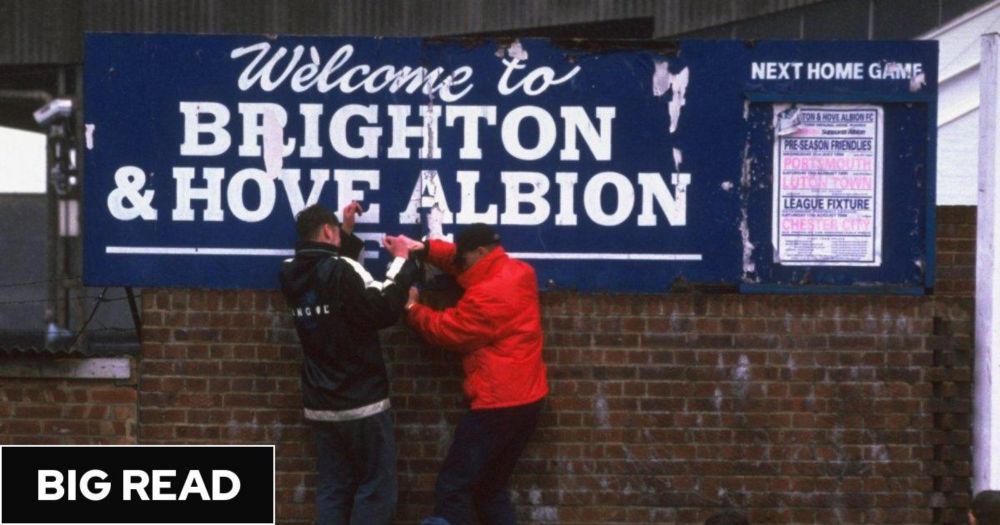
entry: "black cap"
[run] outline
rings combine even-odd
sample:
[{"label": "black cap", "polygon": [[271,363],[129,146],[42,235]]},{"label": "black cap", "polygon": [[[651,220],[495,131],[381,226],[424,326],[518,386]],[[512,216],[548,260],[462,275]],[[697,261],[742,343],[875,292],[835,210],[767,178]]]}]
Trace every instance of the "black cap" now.
[{"label": "black cap", "polygon": [[486,224],[480,223],[476,223],[467,227],[456,236],[456,245],[457,255],[474,250],[479,247],[492,245],[500,242],[500,237],[494,228]]}]

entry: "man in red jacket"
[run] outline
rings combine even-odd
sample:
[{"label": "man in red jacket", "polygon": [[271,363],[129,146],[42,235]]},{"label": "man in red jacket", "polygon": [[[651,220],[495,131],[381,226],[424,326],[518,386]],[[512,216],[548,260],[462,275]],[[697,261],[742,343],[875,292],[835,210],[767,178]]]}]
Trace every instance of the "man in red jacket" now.
[{"label": "man in red jacket", "polygon": [[464,389],[472,407],[456,427],[454,438],[437,480],[435,491],[435,516],[423,523],[461,525],[473,522],[476,516],[483,525],[516,524],[516,519],[508,488],[509,478],[535,427],[547,391],[546,368],[541,356],[543,341],[536,274],[531,266],[508,256],[500,244],[500,237],[491,226],[475,223],[459,233],[455,244],[432,239],[425,245],[408,240],[412,248],[424,251],[428,262],[455,276],[464,293],[456,306],[439,312],[418,303],[418,292],[412,287],[407,307],[407,322],[431,344],[461,354],[465,374]]}]

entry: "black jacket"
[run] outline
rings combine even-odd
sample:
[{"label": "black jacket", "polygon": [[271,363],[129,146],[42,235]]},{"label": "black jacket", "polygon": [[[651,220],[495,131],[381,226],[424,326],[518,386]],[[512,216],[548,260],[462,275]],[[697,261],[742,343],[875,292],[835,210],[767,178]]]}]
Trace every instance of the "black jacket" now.
[{"label": "black jacket", "polygon": [[388,399],[388,380],[377,330],[393,325],[403,312],[409,289],[417,274],[415,262],[396,258],[391,264],[385,281],[377,283],[355,259],[364,244],[354,235],[342,235],[342,249],[325,243],[301,242],[297,245],[295,257],[285,261],[279,275],[282,290],[292,314],[294,322],[304,353],[302,376],[304,403],[309,418],[310,411],[343,411],[376,403]]}]

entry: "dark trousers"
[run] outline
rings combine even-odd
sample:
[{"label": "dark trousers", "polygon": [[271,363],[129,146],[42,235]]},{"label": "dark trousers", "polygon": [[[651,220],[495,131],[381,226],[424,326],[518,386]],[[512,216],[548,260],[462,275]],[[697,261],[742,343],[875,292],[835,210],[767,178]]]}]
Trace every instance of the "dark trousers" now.
[{"label": "dark trousers", "polygon": [[453,441],[438,477],[435,489],[435,516],[426,520],[426,524],[464,525],[473,523],[476,517],[481,525],[516,525],[515,509],[510,499],[508,483],[515,466],[536,426],[543,402],[507,408],[468,411],[456,428]]},{"label": "dark trousers", "polygon": [[396,451],[391,414],[387,411],[362,419],[340,422],[314,423],[317,447],[319,480],[316,495],[316,524],[321,525],[376,525],[389,524],[394,514],[397,500]]}]

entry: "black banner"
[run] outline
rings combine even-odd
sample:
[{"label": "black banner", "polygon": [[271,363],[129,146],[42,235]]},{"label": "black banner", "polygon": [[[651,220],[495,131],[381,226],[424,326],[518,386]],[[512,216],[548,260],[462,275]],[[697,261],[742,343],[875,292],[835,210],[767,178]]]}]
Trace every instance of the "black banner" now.
[{"label": "black banner", "polygon": [[243,523],[247,524],[274,523],[274,447],[269,445],[246,446],[0,446],[0,524],[24,523]]}]

